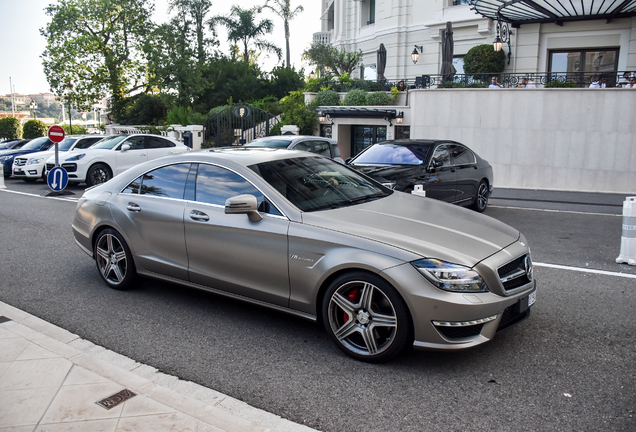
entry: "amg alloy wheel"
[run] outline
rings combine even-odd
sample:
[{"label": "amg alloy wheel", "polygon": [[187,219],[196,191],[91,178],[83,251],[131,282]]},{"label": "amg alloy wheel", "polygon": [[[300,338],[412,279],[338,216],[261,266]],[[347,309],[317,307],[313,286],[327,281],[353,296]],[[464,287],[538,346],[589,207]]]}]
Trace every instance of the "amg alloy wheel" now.
[{"label": "amg alloy wheel", "polygon": [[374,275],[361,272],[356,272],[339,277],[330,285],[323,303],[323,321],[328,332],[339,348],[350,356],[359,360],[370,362],[386,361],[403,350],[412,341],[411,332],[412,325],[407,308],[397,291],[382,279]]},{"label": "amg alloy wheel", "polygon": [[100,233],[95,245],[94,255],[97,267],[102,278],[110,287],[119,290],[123,290],[130,289],[136,276],[136,272],[130,251],[125,242],[119,233],[112,229],[106,229]]}]

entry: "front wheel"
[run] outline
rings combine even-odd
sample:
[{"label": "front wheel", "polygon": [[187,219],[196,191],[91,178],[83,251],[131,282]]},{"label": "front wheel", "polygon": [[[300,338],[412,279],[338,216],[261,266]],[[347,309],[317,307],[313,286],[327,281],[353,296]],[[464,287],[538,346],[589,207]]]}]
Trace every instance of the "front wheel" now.
[{"label": "front wheel", "polygon": [[99,163],[90,167],[87,173],[86,180],[87,186],[92,186],[101,184],[106,182],[112,178],[110,170],[105,164]]},{"label": "front wheel", "polygon": [[475,200],[472,206],[473,210],[480,212],[484,212],[488,204],[489,196],[489,189],[488,185],[486,181],[482,180],[479,184],[477,190],[476,197],[475,195]]},{"label": "front wheel", "polygon": [[111,288],[119,290],[126,290],[132,288],[133,283],[136,278],[136,271],[131,252],[122,236],[115,230],[108,228],[101,232],[98,237],[94,247],[94,255],[97,267],[101,277]]},{"label": "front wheel", "polygon": [[368,362],[380,362],[388,360],[402,351],[412,342],[412,324],[407,307],[400,295],[392,286],[378,276],[362,272],[353,272],[339,277],[333,281],[327,290],[322,307],[322,316],[325,327],[332,339],[341,350],[353,358]]}]

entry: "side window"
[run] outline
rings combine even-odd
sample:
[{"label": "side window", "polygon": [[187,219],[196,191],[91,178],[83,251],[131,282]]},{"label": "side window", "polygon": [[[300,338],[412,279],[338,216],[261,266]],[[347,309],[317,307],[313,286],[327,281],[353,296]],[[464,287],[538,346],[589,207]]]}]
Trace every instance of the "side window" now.
[{"label": "side window", "polygon": [[168,140],[158,137],[146,137],[146,148],[162,148],[175,147],[174,143]]},{"label": "side window", "polygon": [[267,202],[264,205],[265,198],[262,193],[249,182],[239,175],[231,171],[224,168],[205,164],[200,164],[196,181],[196,194],[195,201],[200,202],[224,206],[227,199],[234,196],[245,194],[250,194],[256,196],[260,210],[274,214],[280,214],[276,209]]},{"label": "side window", "polygon": [[463,146],[459,145],[452,145],[451,148],[451,152],[455,165],[467,165],[474,164],[476,161],[474,154],[467,148]]},{"label": "side window", "polygon": [[98,137],[95,138],[91,138],[81,139],[79,143],[78,142],[74,148],[75,149],[84,149],[89,147],[98,141],[102,139],[102,137],[96,138]]},{"label": "side window", "polygon": [[122,193],[138,194],[179,199],[183,199],[186,182],[191,164],[181,164],[171,165],[156,169],[147,173],[136,179],[127,186]]},{"label": "side window", "polygon": [[130,150],[138,150],[146,148],[144,143],[146,138],[145,136],[132,136],[125,140],[122,145],[127,144],[130,146]]},{"label": "side window", "polygon": [[332,157],[330,149],[329,143],[324,141],[314,141],[314,152],[320,155],[325,157],[330,158]]},{"label": "side window", "polygon": [[311,152],[311,143],[309,142],[304,141],[296,144],[293,148],[294,150],[298,150]]},{"label": "side window", "polygon": [[450,156],[450,151],[446,145],[439,145],[435,150],[431,161],[437,164],[438,168],[450,166],[451,165]]}]

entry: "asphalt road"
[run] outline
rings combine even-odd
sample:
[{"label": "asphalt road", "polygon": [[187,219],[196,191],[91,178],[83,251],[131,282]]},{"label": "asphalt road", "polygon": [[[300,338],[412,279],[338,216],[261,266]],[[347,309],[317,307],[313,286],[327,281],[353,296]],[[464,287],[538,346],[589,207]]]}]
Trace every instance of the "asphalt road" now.
[{"label": "asphalt road", "polygon": [[[181,378],[198,383],[294,421],[324,431],[625,431],[636,430],[636,320],[636,278],[636,267],[614,263],[620,248],[621,224],[620,209],[603,214],[499,207],[490,207],[486,213],[519,229],[526,235],[532,250],[539,291],[530,319],[498,335],[492,342],[463,352],[410,352],[389,364],[371,365],[352,360],[339,351],[319,326],[294,317],[203,292],[151,280],[142,281],[137,289],[125,293],[108,289],[99,278],[93,261],[73,243],[70,225],[75,205],[72,199],[80,197],[81,187],[67,200],[37,197],[47,186],[7,180],[10,191],[34,192],[37,196],[0,191],[0,299],[107,348]],[[575,267],[565,269],[546,267],[545,263]],[[612,274],[596,274],[592,270],[601,270]]]}]

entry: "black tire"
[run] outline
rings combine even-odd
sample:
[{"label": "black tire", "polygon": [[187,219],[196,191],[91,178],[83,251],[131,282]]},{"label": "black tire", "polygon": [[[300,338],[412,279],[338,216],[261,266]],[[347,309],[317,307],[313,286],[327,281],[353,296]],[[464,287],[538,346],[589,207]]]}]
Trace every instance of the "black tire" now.
[{"label": "black tire", "polygon": [[105,283],[110,287],[117,290],[127,290],[132,288],[137,276],[135,267],[130,250],[122,236],[115,230],[109,228],[100,232],[95,242],[94,251],[94,255],[98,271]]},{"label": "black tire", "polygon": [[472,209],[480,213],[485,211],[487,207],[490,193],[488,184],[485,180],[481,180],[478,186],[477,191],[474,202],[472,206]]},{"label": "black tire", "polygon": [[101,184],[106,182],[112,178],[112,174],[109,167],[102,163],[97,163],[89,168],[86,178],[86,183],[88,187]]},{"label": "black tire", "polygon": [[355,271],[340,276],[332,282],[326,292],[322,306],[322,319],[327,332],[338,347],[346,354],[358,360],[374,363],[386,361],[403,351],[413,342],[411,318],[404,300],[390,284],[376,275],[360,271]]}]

